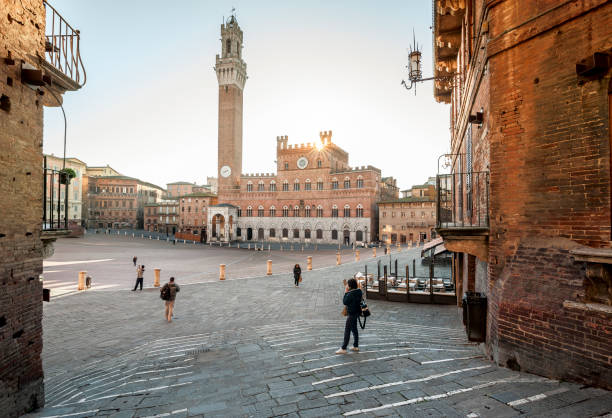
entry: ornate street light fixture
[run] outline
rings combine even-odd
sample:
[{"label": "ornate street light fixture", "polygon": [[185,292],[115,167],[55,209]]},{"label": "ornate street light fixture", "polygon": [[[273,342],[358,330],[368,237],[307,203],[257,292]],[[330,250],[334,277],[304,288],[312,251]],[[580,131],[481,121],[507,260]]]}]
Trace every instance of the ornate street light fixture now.
[{"label": "ornate street light fixture", "polygon": [[409,91],[413,86],[415,89],[415,96],[416,94],[416,83],[425,81],[434,80],[445,80],[453,77],[454,75],[439,77],[434,77],[422,78],[421,57],[422,55],[418,45],[416,43],[415,36],[413,30],[413,45],[410,50],[408,57],[408,65],[405,67],[408,68],[408,74],[409,84],[404,80],[401,81],[401,84]]}]

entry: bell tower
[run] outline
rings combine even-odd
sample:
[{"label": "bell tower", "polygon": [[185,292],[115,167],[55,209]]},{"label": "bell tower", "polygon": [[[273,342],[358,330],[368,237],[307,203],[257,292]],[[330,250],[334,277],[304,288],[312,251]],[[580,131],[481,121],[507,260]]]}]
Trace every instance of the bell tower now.
[{"label": "bell tower", "polygon": [[218,193],[220,197],[234,190],[239,190],[240,180],[242,169],[242,132],[243,110],[243,90],[247,78],[246,65],[242,58],[243,34],[234,15],[231,15],[221,27],[221,55],[216,55],[215,71],[217,76],[219,87],[218,126]]}]

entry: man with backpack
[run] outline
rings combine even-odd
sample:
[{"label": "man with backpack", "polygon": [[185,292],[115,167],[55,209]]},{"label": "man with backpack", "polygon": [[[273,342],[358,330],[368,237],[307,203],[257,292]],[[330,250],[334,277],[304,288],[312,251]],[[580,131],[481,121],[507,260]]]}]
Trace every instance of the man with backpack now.
[{"label": "man with backpack", "polygon": [[175,282],[175,278],[171,277],[168,282],[160,289],[160,295],[161,299],[165,301],[165,317],[169,323],[172,321],[173,312],[174,304],[176,297],[176,292],[180,291],[180,287]]}]

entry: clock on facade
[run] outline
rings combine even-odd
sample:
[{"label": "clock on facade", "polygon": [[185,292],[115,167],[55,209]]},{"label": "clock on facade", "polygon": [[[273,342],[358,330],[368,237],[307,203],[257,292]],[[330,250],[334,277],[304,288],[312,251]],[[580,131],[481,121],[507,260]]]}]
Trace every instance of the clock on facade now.
[{"label": "clock on facade", "polygon": [[297,160],[297,167],[300,169],[304,169],[307,167],[308,163],[308,161],[306,157],[302,157]]},{"label": "clock on facade", "polygon": [[220,173],[222,177],[226,178],[230,176],[231,174],[231,169],[229,166],[225,165],[226,166],[221,167]]}]

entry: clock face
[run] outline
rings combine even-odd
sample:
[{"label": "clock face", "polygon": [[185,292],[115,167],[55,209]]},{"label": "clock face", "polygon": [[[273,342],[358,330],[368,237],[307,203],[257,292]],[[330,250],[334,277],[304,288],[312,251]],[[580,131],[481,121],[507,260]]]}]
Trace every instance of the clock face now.
[{"label": "clock face", "polygon": [[300,169],[304,169],[307,167],[308,163],[308,161],[306,157],[302,157],[297,160],[297,167]]},{"label": "clock face", "polygon": [[226,178],[230,176],[231,174],[231,169],[229,166],[225,165],[226,166],[221,167],[220,173],[222,177]]}]

